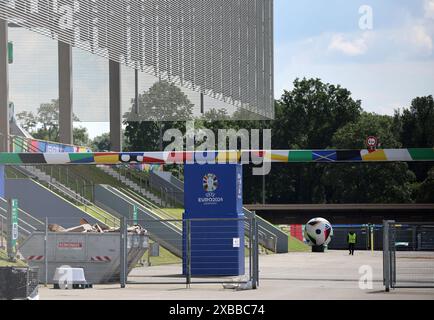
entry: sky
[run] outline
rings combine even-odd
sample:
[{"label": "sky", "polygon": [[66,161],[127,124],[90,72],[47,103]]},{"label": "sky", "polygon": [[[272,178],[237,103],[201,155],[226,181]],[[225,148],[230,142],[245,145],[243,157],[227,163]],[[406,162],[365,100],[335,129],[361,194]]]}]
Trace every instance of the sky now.
[{"label": "sky", "polygon": [[[408,107],[412,99],[418,96],[434,94],[434,61],[433,48],[434,26],[434,0],[307,0],[299,1],[275,0],[275,97],[279,99],[284,89],[291,89],[294,78],[312,77],[321,79],[325,82],[342,85],[352,92],[354,98],[362,100],[362,105],[365,110],[382,114],[392,114],[396,108]],[[367,11],[371,13],[372,25],[366,24]]]},{"label": "sky", "polygon": [[[279,99],[284,90],[291,90],[295,78],[311,77],[318,78],[327,83],[339,84],[352,92],[354,98],[362,100],[362,107],[367,111],[390,115],[398,108],[408,107],[414,97],[434,94],[434,0],[275,0],[275,73],[275,97]],[[10,71],[10,94],[16,105],[18,111],[34,109],[41,102],[47,102],[57,96],[57,61],[53,61],[52,53],[57,51],[57,43],[34,33],[10,30],[10,38],[18,40],[14,60],[27,62],[12,65]],[[82,81],[74,81],[74,104],[80,112],[88,112],[88,106],[97,106],[100,113],[95,118],[102,119],[107,118],[108,108],[108,65],[102,58],[93,57],[87,53],[74,49],[74,78]],[[109,130],[108,123],[102,122],[81,124],[87,127],[92,138]],[[39,55],[30,60],[23,57],[37,51]],[[26,44],[21,49],[19,43]]]}]

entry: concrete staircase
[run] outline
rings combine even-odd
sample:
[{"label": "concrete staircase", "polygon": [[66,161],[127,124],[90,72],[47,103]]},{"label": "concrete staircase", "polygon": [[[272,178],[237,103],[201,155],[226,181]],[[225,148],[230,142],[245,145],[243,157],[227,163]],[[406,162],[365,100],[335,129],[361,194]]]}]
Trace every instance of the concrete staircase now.
[{"label": "concrete staircase", "polygon": [[35,177],[39,180],[55,186],[56,187],[56,191],[58,191],[64,195],[80,202],[83,201],[83,197],[75,191],[64,185],[58,181],[57,180],[38,168],[34,166],[20,166],[20,169],[30,174]]},{"label": "concrete staircase", "polygon": [[144,197],[148,200],[162,207],[166,207],[166,203],[159,197],[155,195],[151,192],[140,186],[136,183],[126,177],[122,175],[111,167],[109,166],[100,165],[98,168],[103,171],[107,174],[115,178],[129,188],[133,190],[137,193]]},{"label": "concrete staircase", "polygon": [[41,182],[45,182],[50,190],[61,197],[66,200],[72,201],[81,206],[80,210],[91,216],[100,222],[101,222],[110,227],[118,227],[120,223],[119,219],[107,212],[90,201],[83,196],[72,189],[66,186],[45,172],[38,168],[34,166],[17,166],[16,169],[22,173]]}]

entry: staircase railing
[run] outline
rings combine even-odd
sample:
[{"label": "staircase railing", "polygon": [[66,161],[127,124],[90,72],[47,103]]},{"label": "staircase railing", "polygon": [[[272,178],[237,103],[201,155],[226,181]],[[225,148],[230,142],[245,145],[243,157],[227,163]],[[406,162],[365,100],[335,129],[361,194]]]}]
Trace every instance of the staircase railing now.
[{"label": "staircase railing", "polygon": [[44,185],[50,190],[55,193],[60,195],[74,204],[80,206],[83,211],[89,214],[94,218],[107,226],[112,227],[120,227],[120,220],[112,215],[105,212],[104,210],[88,200],[84,197],[77,194],[73,191],[59,183],[52,182],[39,179],[36,174],[27,168],[23,167],[14,167],[14,169],[28,176],[33,179],[38,181]]}]

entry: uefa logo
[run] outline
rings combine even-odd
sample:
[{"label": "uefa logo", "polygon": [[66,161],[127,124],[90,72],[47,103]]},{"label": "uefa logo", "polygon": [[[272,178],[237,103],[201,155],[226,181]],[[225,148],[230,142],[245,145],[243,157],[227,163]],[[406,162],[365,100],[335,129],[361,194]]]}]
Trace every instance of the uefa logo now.
[{"label": "uefa logo", "polygon": [[208,174],[203,177],[203,187],[206,193],[207,192],[215,192],[218,188],[218,180],[216,175],[214,174]]}]

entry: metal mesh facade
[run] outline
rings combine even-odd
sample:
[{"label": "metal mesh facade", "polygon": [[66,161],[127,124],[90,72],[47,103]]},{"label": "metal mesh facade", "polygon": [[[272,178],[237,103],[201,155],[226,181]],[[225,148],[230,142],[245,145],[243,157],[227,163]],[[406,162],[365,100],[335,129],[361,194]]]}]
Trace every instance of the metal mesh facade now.
[{"label": "metal mesh facade", "polygon": [[273,77],[273,0],[75,0],[0,0],[0,17],[21,26],[43,34],[57,40],[68,43],[73,46],[121,63],[129,67],[138,69],[162,80],[166,80],[240,108],[246,109],[267,118],[274,118]]}]

